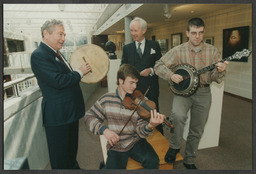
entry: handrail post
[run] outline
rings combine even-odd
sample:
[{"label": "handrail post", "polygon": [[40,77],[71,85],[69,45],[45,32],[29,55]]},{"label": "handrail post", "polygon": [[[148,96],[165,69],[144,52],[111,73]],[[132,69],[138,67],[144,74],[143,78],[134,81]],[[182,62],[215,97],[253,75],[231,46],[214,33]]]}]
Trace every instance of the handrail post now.
[{"label": "handrail post", "polygon": [[20,96],[20,92],[18,88],[18,84],[28,80],[35,77],[34,74],[30,74],[32,75],[28,75],[28,76],[13,80],[14,81],[11,81],[4,83],[4,90],[8,89],[9,88],[14,87],[14,97],[18,97]]},{"label": "handrail post", "polygon": [[14,86],[15,97],[19,97],[19,93],[17,84],[15,85]]}]

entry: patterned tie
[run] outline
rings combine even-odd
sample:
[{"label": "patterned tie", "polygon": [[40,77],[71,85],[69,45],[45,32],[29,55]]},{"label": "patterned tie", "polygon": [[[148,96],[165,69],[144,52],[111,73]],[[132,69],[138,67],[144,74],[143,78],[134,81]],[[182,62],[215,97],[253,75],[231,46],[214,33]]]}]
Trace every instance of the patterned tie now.
[{"label": "patterned tie", "polygon": [[140,47],[141,43],[138,43],[137,53],[139,54],[140,58],[142,58],[142,51]]}]

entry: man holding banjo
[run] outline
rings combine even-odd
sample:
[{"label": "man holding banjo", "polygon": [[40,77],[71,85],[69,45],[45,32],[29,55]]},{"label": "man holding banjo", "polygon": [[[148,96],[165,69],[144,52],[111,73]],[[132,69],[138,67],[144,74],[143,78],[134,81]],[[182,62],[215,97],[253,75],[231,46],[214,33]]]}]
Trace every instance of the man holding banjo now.
[{"label": "man holding banjo", "polygon": [[205,25],[203,20],[199,18],[193,18],[188,21],[186,34],[189,39],[187,42],[175,47],[166,53],[161,59],[157,61],[154,67],[155,73],[160,77],[168,81],[172,85],[177,85],[177,89],[181,89],[188,84],[190,84],[193,79],[193,73],[189,73],[191,81],[186,78],[180,71],[173,71],[177,65],[184,65],[183,69],[191,67],[195,67],[196,70],[210,65],[216,62],[214,69],[197,76],[199,77],[197,86],[191,87],[191,89],[197,89],[192,93],[186,91],[189,95],[187,96],[180,93],[180,95],[174,94],[172,109],[170,118],[173,122],[175,129],[174,133],[171,133],[170,143],[170,147],[165,157],[165,161],[168,163],[175,163],[176,155],[179,151],[181,147],[181,141],[183,134],[184,126],[187,119],[187,112],[191,109],[191,117],[189,131],[186,143],[184,162],[184,166],[188,169],[197,169],[194,163],[199,142],[203,132],[205,124],[207,120],[211,103],[211,96],[210,85],[212,81],[219,83],[223,80],[228,62],[227,61],[221,62],[221,56],[215,47],[204,42],[203,41],[205,30]]}]

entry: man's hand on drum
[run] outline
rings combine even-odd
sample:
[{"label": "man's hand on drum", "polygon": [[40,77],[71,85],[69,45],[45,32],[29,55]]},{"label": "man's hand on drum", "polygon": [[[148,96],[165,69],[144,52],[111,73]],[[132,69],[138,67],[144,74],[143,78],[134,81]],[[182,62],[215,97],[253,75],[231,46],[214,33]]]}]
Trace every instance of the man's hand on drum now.
[{"label": "man's hand on drum", "polygon": [[90,66],[86,61],[85,63],[81,65],[79,69],[83,74],[84,75],[89,74],[87,73],[92,72],[92,70]]}]

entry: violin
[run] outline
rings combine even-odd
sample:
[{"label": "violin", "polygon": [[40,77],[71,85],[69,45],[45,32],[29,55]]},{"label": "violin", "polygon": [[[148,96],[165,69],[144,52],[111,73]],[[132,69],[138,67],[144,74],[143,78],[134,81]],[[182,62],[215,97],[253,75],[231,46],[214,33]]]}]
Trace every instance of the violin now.
[{"label": "violin", "polygon": [[[136,109],[138,115],[144,119],[149,119],[151,115],[151,110],[156,109],[156,105],[155,102],[151,101],[144,97],[146,95],[143,95],[141,91],[137,90],[136,90],[132,93],[134,94],[130,94],[126,95],[122,102],[126,109],[132,110]],[[170,128],[171,128],[172,133],[174,128],[173,124],[169,123],[170,122],[165,119],[164,118],[164,123]]]},{"label": "violin", "polygon": [[[138,90],[136,90],[130,95],[126,95],[122,102],[126,109],[133,110],[132,114],[131,115],[121,130],[118,135],[122,135],[121,134],[128,123],[131,119],[134,113],[137,111],[137,112],[143,119],[147,119],[150,118],[151,114],[151,110],[155,109],[156,107],[155,103],[153,101],[146,99],[145,100],[145,96],[149,90],[149,88],[148,88],[144,95]],[[173,132],[174,127],[172,123],[171,125],[166,119],[164,119],[164,123],[169,127],[171,128],[171,132]],[[114,146],[112,146],[107,150],[109,150]]]}]

